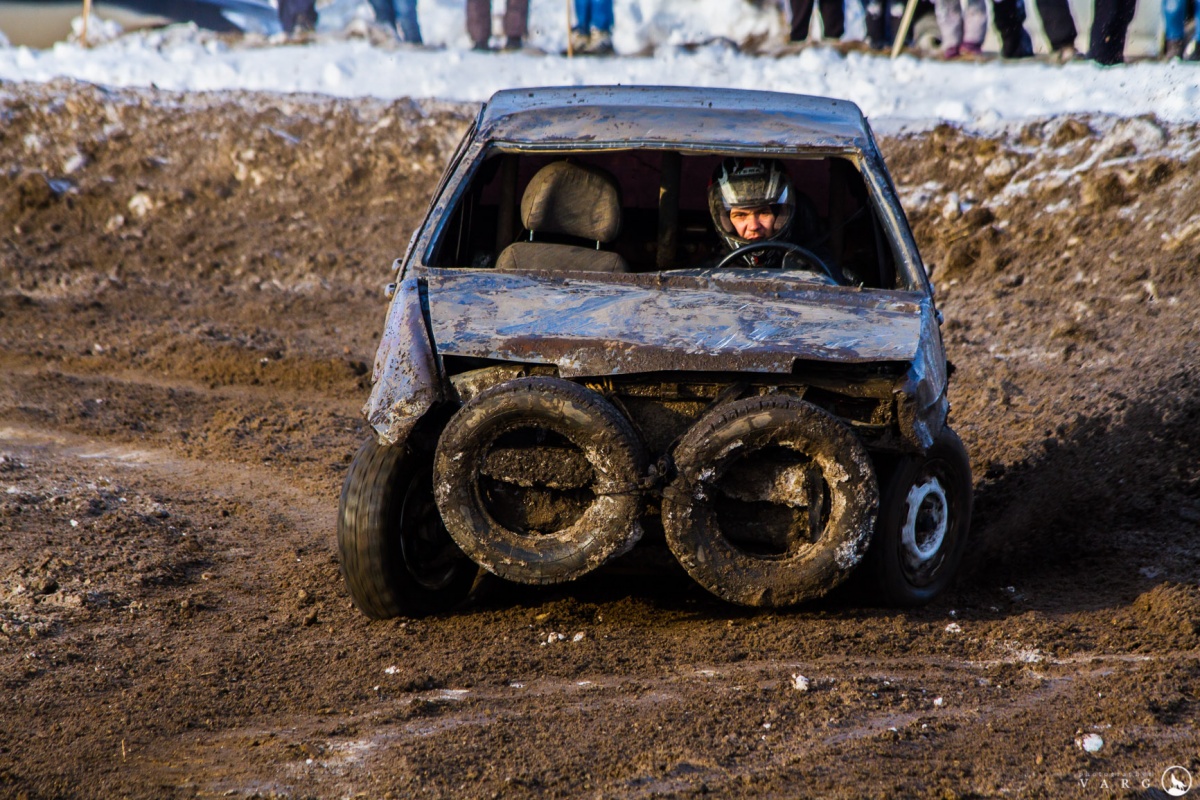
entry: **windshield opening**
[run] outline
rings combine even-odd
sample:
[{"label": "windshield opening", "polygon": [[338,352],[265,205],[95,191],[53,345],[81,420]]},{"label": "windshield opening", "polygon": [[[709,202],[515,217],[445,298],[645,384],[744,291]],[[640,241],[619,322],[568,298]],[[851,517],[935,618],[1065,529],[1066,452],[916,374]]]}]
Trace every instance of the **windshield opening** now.
[{"label": "windshield opening", "polygon": [[878,218],[865,180],[854,162],[846,157],[765,158],[715,154],[686,154],[662,150],[630,150],[570,153],[512,153],[493,149],[474,173],[430,251],[430,266],[519,270],[640,273],[687,269],[769,269],[822,284],[905,289],[893,248]]}]

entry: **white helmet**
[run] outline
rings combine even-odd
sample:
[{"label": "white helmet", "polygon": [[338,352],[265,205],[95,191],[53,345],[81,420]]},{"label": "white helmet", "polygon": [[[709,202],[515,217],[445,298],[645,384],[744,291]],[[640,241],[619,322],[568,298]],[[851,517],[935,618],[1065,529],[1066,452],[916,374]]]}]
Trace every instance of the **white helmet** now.
[{"label": "white helmet", "polygon": [[[730,211],[735,208],[752,208],[770,205],[775,215],[775,230],[768,240],[786,240],[794,221],[796,205],[791,182],[782,163],[776,159],[732,157],[724,159],[715,169],[708,188],[709,208],[717,230],[731,250],[751,242],[738,236],[730,218]],[[754,266],[762,266],[756,256],[778,256],[769,252],[752,254],[746,257]]]}]

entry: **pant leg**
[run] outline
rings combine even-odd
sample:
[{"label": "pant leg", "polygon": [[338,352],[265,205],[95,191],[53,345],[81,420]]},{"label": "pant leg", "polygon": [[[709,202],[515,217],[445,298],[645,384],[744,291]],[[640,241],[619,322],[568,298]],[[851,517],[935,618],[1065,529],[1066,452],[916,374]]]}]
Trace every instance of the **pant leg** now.
[{"label": "pant leg", "polygon": [[504,18],[504,28],[505,36],[511,38],[524,38],[527,34],[528,0],[508,0]]},{"label": "pant leg", "polygon": [[958,48],[964,41],[964,23],[960,0],[935,0],[935,15],[941,35],[943,49]]},{"label": "pant leg", "polygon": [[791,15],[791,23],[789,37],[790,41],[797,42],[807,40],[814,3],[813,0],[789,0]]},{"label": "pant leg", "polygon": [[592,25],[593,27],[606,32],[611,32],[615,23],[613,0],[594,0]]},{"label": "pant leg", "polygon": [[378,24],[388,26],[394,26],[396,22],[396,14],[395,9],[391,0],[369,0],[371,6]]},{"label": "pant leg", "polygon": [[885,0],[862,0],[864,11],[864,19],[868,41],[873,48],[882,49],[888,47],[887,26],[887,18],[885,12]]},{"label": "pant leg", "polygon": [[1069,45],[1073,47],[1078,33],[1069,6],[1068,0],[1036,0],[1037,9],[1052,49],[1058,50]]},{"label": "pant leg", "polygon": [[491,31],[491,0],[466,0],[466,27],[469,36],[474,44],[486,43],[490,39]]},{"label": "pant leg", "polygon": [[1165,26],[1165,39],[1169,41],[1182,41],[1185,34],[1185,22],[1186,0],[1162,0],[1162,10]]},{"label": "pant leg", "polygon": [[988,15],[986,0],[966,0],[966,7],[963,14],[963,41],[970,44],[981,45],[986,37],[988,25]]},{"label": "pant leg", "polygon": [[[903,16],[906,6],[905,0],[888,0],[887,5],[887,42],[890,47],[893,43],[894,39],[901,27]],[[912,31],[911,26],[906,37],[905,44],[910,43],[912,39]]]},{"label": "pant leg", "polygon": [[1017,57],[1023,54],[1023,41],[1028,35],[1025,31],[1023,25],[1026,18],[1026,13],[1023,0],[993,0],[992,6],[995,25],[1001,40],[1001,52],[1004,57],[1009,58]]},{"label": "pant leg", "polygon": [[417,0],[394,0],[395,13],[402,38],[405,42],[419,44],[423,41],[419,25],[417,13]]},{"label": "pant leg", "polygon": [[1135,8],[1135,0],[1095,0],[1095,13],[1091,31],[1088,57],[1100,64],[1109,65],[1123,63],[1127,29],[1133,17]]},{"label": "pant leg", "polygon": [[845,13],[843,0],[819,0],[819,6],[822,22],[824,39],[840,39],[845,33]]},{"label": "pant leg", "polygon": [[315,28],[317,17],[315,7],[315,0],[280,0],[278,11],[281,26],[286,33],[290,34],[298,27],[309,29]]},{"label": "pant leg", "polygon": [[575,19],[573,29],[585,34],[589,32],[591,24],[591,11],[592,9],[591,0],[574,0]]}]

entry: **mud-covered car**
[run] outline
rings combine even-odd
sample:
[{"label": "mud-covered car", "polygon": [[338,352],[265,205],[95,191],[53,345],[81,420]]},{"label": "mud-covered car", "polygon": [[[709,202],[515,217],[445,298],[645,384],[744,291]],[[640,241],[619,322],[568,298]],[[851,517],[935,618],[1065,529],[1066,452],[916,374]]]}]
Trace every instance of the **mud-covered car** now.
[{"label": "mud-covered car", "polygon": [[[352,461],[341,497],[337,530],[343,575],[355,604],[370,617],[417,615],[451,608],[467,598],[480,567],[509,581],[544,585],[574,579],[631,550],[641,539],[666,544],[685,570],[709,592],[748,606],[786,606],[824,594],[858,570],[858,583],[879,601],[906,606],[929,601],[950,582],[966,546],[973,486],[964,446],[947,424],[947,367],[932,290],[882,157],[860,109],[847,101],[775,93],[683,88],[595,87],[500,91],[483,107],[451,161],[397,271],[365,413],[375,432]],[[714,175],[747,158],[775,169],[807,237],[742,242],[715,223]]]}]

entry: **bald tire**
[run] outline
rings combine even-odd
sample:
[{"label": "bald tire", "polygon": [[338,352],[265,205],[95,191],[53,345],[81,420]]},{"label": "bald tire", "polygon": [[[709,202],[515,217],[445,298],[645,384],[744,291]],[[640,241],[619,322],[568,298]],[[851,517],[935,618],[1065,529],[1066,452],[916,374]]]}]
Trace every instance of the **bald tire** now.
[{"label": "bald tire", "polygon": [[[859,439],[830,413],[797,398],[781,395],[749,397],[720,406],[699,420],[685,435],[673,453],[678,474],[662,498],[663,523],[668,545],[684,569],[707,590],[727,601],[748,606],[782,607],[821,596],[845,579],[861,558],[873,532],[878,504],[878,490],[871,459]],[[816,541],[798,543],[779,555],[750,553],[725,537],[720,527],[714,501],[717,483],[742,460],[767,447],[783,447],[809,457],[818,466],[829,492],[829,516]]]},{"label": "bald tire", "polygon": [[[545,376],[513,380],[485,390],[464,405],[450,420],[440,438],[435,457],[435,496],[450,535],[474,561],[501,578],[527,584],[552,584],[577,578],[632,547],[641,535],[642,494],[637,485],[646,473],[646,453],[635,431],[622,414],[598,393],[569,381]],[[564,437],[580,450],[595,474],[594,499],[578,519],[567,528],[548,533],[528,533],[507,528],[489,513],[478,481],[489,449],[505,433],[531,427],[546,429]]]},{"label": "bald tire", "polygon": [[479,568],[464,557],[442,525],[432,498],[432,456],[405,445],[382,446],[372,437],[361,446],[350,466],[340,498],[337,531],[342,576],[354,603],[368,618],[383,619],[404,615],[414,617],[450,610],[468,598]]}]

